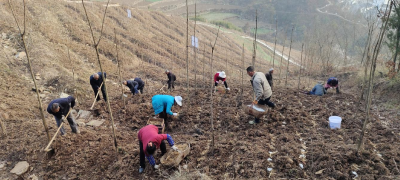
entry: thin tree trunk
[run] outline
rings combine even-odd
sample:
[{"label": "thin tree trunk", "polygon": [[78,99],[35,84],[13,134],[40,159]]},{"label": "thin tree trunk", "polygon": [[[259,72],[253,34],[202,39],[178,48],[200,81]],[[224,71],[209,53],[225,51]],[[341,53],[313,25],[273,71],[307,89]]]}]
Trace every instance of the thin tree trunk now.
[{"label": "thin tree trunk", "polygon": [[277,19],[276,21],[276,27],[275,40],[274,47],[273,62],[273,67],[274,69],[275,61],[276,50],[277,38],[277,32],[278,34],[277,27]]},{"label": "thin tree trunk", "polygon": [[254,68],[255,66],[256,57],[257,43],[257,36],[258,20],[258,13],[256,8],[256,26],[254,35],[253,50],[252,65]]},{"label": "thin tree trunk", "polygon": [[289,71],[290,61],[291,54],[292,40],[293,33],[294,27],[292,28],[291,37],[290,46],[288,60],[286,73],[285,84],[285,88],[287,85],[287,80]]},{"label": "thin tree trunk", "polygon": [[123,90],[122,77],[120,67],[120,62],[118,56],[118,44],[116,34],[116,29],[114,28],[115,39],[114,44],[115,42],[116,52],[116,59],[118,67],[119,77],[120,83],[119,83],[121,87],[121,97],[123,100],[124,107],[126,110],[126,104]]},{"label": "thin tree trunk", "polygon": [[187,73],[187,96],[188,100],[187,101],[188,103],[186,107],[187,117],[189,113],[190,99],[189,82],[189,74],[188,76],[189,72],[189,48],[188,50],[189,45],[188,40],[189,42],[188,36],[189,36],[188,32],[189,34],[189,26],[188,9],[188,0],[186,0],[186,9],[187,15],[186,20],[187,24],[186,39],[186,57],[187,69],[186,67]]},{"label": "thin tree trunk", "polygon": [[196,40],[195,42],[196,36],[196,27],[197,19],[196,21],[197,16],[196,9],[196,2],[195,4],[195,18],[194,33],[194,39],[195,37],[194,42],[194,62],[195,60],[194,64],[195,68],[194,66],[195,79],[194,84],[195,82],[195,93],[197,90],[197,67],[196,63],[197,53]]},{"label": "thin tree trunk", "polygon": [[45,119],[43,111],[42,104],[40,97],[38,87],[35,78],[32,68],[30,57],[27,48],[26,43],[24,37],[25,37],[26,29],[26,7],[25,0],[23,0],[23,4],[24,8],[23,13],[24,11],[23,25],[24,27],[23,32],[21,29],[19,25],[16,17],[14,13],[14,10],[11,4],[11,1],[9,0],[8,2],[19,31],[21,39],[23,43],[24,51],[25,51],[28,62],[29,67],[32,79],[33,80],[36,91],[38,101],[39,109],[44,127],[47,135],[48,141],[49,143],[51,139],[51,138],[49,134],[49,130]]},{"label": "thin tree trunk", "polygon": [[96,43],[94,35],[92,28],[83,0],[82,1],[82,3],[85,13],[88,23],[92,37],[93,41],[94,49],[95,47],[96,54],[100,69],[102,73],[102,78],[104,81],[103,87],[104,86],[107,98],[107,102],[108,110],[109,111],[112,124],[112,130],[114,138],[114,145],[116,149],[117,152],[118,150],[118,146],[115,132],[114,121],[110,104],[110,98],[108,94],[106,82],[105,82],[106,80],[104,76],[104,72],[102,66],[99,55],[98,46],[101,40],[104,24],[105,19],[107,10],[110,0],[108,0],[106,8],[104,14],[102,22],[102,28],[101,26],[100,36],[98,42]]},{"label": "thin tree trunk", "polygon": [[0,126],[2,130],[2,136],[5,136],[3,137],[7,136],[7,133],[5,125],[3,122],[1,115],[0,113]]},{"label": "thin tree trunk", "polygon": [[284,36],[283,47],[282,51],[281,55],[282,54],[280,63],[279,68],[279,83],[280,85],[282,80],[281,77],[282,70],[283,60],[284,52],[285,48],[285,44],[287,35],[286,33],[286,29],[285,27]]},{"label": "thin tree trunk", "polygon": [[[378,57],[383,39],[384,36],[387,28],[388,21],[386,21],[385,24],[382,24],[381,32],[380,32],[376,45],[375,44],[372,60],[371,67],[369,84],[368,89],[368,101],[366,106],[367,108],[366,114],[366,118],[363,124],[363,127],[358,146],[357,151],[359,153],[364,143],[364,137],[366,129],[370,116],[370,108],[372,100],[372,96],[374,77],[374,73],[375,75],[377,57]],[[389,11],[384,11],[388,13],[388,17],[390,17],[390,15],[392,8],[393,3],[390,3],[390,8]]]},{"label": "thin tree trunk", "polygon": [[203,56],[203,61],[202,59],[203,65],[203,81],[204,85],[203,88],[206,88],[205,75],[205,51],[206,53],[205,49],[205,45],[204,43]]},{"label": "thin tree trunk", "polygon": [[301,75],[303,60],[303,53],[304,43],[302,44],[301,59],[300,68],[299,73],[298,86],[298,90],[300,90],[300,85]]},{"label": "thin tree trunk", "polygon": [[244,48],[244,44],[243,42],[242,51],[242,68],[244,68],[240,70],[241,74],[241,100],[243,100],[244,84],[244,80],[243,82],[244,78],[244,72],[245,66],[244,59],[245,61],[244,55],[245,51]]},{"label": "thin tree trunk", "polygon": [[[213,117],[214,113],[213,104],[213,89],[214,83],[215,82],[211,81],[210,95],[211,103],[211,122],[212,138],[212,147],[211,152],[214,156],[214,144],[215,136],[214,132]],[[213,72],[213,55],[216,43],[218,38],[220,26],[218,29],[217,35],[215,40],[214,45],[211,46],[212,48],[210,60],[211,60],[210,66],[211,64],[211,72]],[[212,77],[210,78],[213,78],[213,73],[210,73]]]}]

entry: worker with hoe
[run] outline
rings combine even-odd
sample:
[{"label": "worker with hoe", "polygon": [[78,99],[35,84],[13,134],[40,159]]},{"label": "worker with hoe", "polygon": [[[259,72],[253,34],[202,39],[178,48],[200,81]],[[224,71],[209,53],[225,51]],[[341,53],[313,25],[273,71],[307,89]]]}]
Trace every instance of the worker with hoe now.
[{"label": "worker with hoe", "polygon": [[[103,95],[104,100],[107,101],[107,97],[105,89],[105,84],[104,86],[105,81],[102,76],[101,71],[90,76],[90,83],[94,92],[95,96],[95,98],[97,94],[100,89],[100,85],[101,86],[101,90]],[[97,96],[96,102],[100,100],[100,96]],[[104,78],[106,78],[106,74],[104,71]]]},{"label": "worker with hoe", "polygon": [[308,92],[306,93],[311,95],[324,96],[322,95],[326,94],[326,90],[323,85],[323,82],[321,81],[319,81],[310,92]]},{"label": "worker with hoe", "polygon": [[174,89],[174,83],[176,80],[176,76],[168,70],[165,71],[165,72],[168,78],[168,83],[167,81],[168,85],[168,90],[171,91]]},{"label": "worker with hoe", "polygon": [[[73,133],[75,133],[79,134],[80,132],[77,127],[77,124],[74,117],[73,117],[72,113],[67,114],[75,105],[75,98],[71,96],[66,97],[68,98],[62,98],[56,99],[50,102],[48,106],[47,111],[48,113],[53,115],[54,116],[58,127],[61,125],[62,121],[62,116],[68,116],[66,117],[71,128]],[[60,130],[61,131],[61,135],[65,135],[65,130],[63,126]]]},{"label": "worker with hoe", "polygon": [[271,68],[268,73],[265,74],[267,80],[271,88],[272,90],[273,88],[273,74],[274,70],[275,69]]},{"label": "worker with hoe", "polygon": [[140,79],[142,78],[136,78],[133,80],[128,80],[121,82],[129,88],[133,95],[138,94],[139,94],[139,90],[141,94],[143,94],[144,84],[144,82]]},{"label": "worker with hoe", "polygon": [[143,173],[143,172],[145,168],[145,157],[147,158],[149,162],[155,169],[159,169],[159,165],[156,165],[153,155],[157,148],[161,149],[161,156],[162,156],[167,152],[166,147],[164,140],[167,140],[169,144],[173,150],[177,151],[179,150],[174,144],[174,142],[172,138],[169,134],[158,134],[158,127],[154,125],[151,124],[144,127],[139,130],[138,135],[140,151],[140,164],[139,173]]},{"label": "worker with hoe", "polygon": [[159,118],[163,118],[164,119],[165,127],[169,127],[167,126],[168,124],[167,119],[168,115],[178,116],[178,113],[173,113],[171,110],[172,106],[177,104],[180,106],[182,106],[182,100],[183,100],[181,96],[177,96],[163,95],[156,95],[152,97],[152,104],[155,114],[155,115],[159,115]]},{"label": "worker with hoe", "polygon": [[214,88],[214,92],[216,92],[216,88],[220,81],[224,83],[225,87],[225,88],[228,92],[230,89],[227,84],[226,79],[226,75],[224,71],[220,72],[217,72],[214,76],[215,87]]},{"label": "worker with hoe", "polygon": [[324,86],[325,90],[328,90],[330,88],[336,88],[336,93],[340,93],[339,90],[339,84],[338,79],[334,77],[330,77],[327,82]]},{"label": "worker with hoe", "polygon": [[[251,82],[255,95],[256,99],[253,102],[253,104],[266,105],[272,108],[276,108],[274,103],[270,101],[270,99],[272,95],[272,91],[270,86],[266,78],[264,73],[260,72],[255,72],[254,67],[250,65],[247,69],[247,73],[251,78]],[[254,121],[249,121],[249,124],[256,124],[260,122],[261,121],[257,118],[256,117]]]}]

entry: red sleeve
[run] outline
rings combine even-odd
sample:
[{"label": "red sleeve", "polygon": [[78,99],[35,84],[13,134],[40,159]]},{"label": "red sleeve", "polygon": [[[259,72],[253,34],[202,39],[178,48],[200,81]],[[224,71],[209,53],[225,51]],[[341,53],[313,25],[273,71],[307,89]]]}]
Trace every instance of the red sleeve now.
[{"label": "red sleeve", "polygon": [[217,72],[214,76],[214,82],[218,81],[219,72],[218,74]]},{"label": "red sleeve", "polygon": [[220,79],[224,82],[225,82],[226,78],[221,79],[223,78]]},{"label": "red sleeve", "polygon": [[160,134],[159,134],[161,138],[162,136],[162,140],[166,140],[167,138],[167,134]]}]

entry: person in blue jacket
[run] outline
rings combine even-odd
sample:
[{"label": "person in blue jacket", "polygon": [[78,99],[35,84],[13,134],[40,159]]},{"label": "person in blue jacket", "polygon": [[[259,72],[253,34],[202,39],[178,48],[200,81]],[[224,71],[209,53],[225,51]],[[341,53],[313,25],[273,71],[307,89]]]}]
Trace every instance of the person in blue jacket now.
[{"label": "person in blue jacket", "polygon": [[[105,82],[102,77],[101,72],[97,72],[99,73],[96,73],[91,76],[90,77],[90,83],[94,92],[95,96],[97,95],[98,91],[99,90],[101,85],[101,89],[103,96],[103,98],[106,102],[107,100],[107,98],[104,84]],[[97,96],[96,102],[100,100],[100,96]],[[104,71],[104,78],[106,78],[106,74]],[[104,83],[103,84],[103,85],[100,84]]]},{"label": "person in blue jacket", "polygon": [[322,95],[326,94],[326,90],[322,84],[324,83],[322,82],[317,82],[319,83],[314,86],[314,88],[308,93],[311,95],[324,96]]},{"label": "person in blue jacket", "polygon": [[178,116],[178,113],[173,113],[171,110],[172,106],[177,104],[180,106],[182,106],[182,100],[183,100],[181,96],[177,96],[163,95],[156,95],[152,97],[152,104],[155,114],[155,115],[159,115],[160,118],[164,118],[165,126],[167,126],[167,121],[166,123],[167,118],[167,114],[168,115]]},{"label": "person in blue jacket", "polygon": [[[47,111],[48,113],[54,115],[58,128],[61,124],[62,120],[62,116],[66,116],[70,110],[71,109],[75,106],[75,98],[71,96],[66,97],[68,98],[62,98],[56,99],[50,102],[48,106]],[[77,124],[71,112],[67,117],[67,120],[71,128],[73,133],[75,133],[79,134],[79,131],[77,127]],[[63,127],[59,130],[61,131],[61,135],[65,135],[65,130]]]}]

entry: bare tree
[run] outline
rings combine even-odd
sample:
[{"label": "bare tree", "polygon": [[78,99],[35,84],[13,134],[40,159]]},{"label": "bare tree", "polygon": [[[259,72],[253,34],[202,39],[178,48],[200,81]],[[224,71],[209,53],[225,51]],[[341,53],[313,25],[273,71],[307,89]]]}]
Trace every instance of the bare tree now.
[{"label": "bare tree", "polygon": [[50,141],[50,139],[49,130],[46,123],[43,111],[42,104],[39,93],[39,91],[35,78],[32,68],[30,57],[28,51],[25,40],[26,30],[26,5],[25,0],[23,0],[23,5],[24,11],[23,9],[24,14],[23,23],[23,30],[21,30],[21,28],[15,15],[13,7],[10,0],[8,2],[8,3],[12,12],[12,14],[13,16],[19,31],[20,37],[23,43],[24,51],[25,51],[28,62],[29,67],[32,79],[33,80],[37,96],[40,114],[41,114],[42,122],[44,126],[47,135],[48,141],[49,143]]}]

